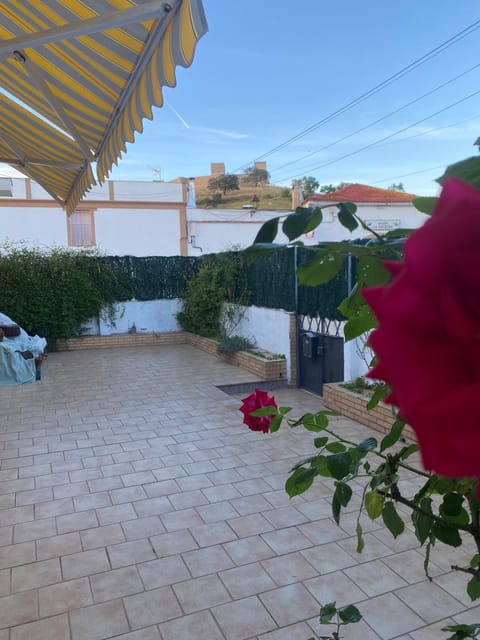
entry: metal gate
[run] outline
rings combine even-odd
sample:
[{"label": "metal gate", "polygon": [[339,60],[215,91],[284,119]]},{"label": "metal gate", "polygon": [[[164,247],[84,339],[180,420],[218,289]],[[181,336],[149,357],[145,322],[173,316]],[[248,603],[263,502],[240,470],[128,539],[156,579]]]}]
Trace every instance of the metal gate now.
[{"label": "metal gate", "polygon": [[322,395],[324,383],[343,381],[344,377],[344,340],[341,335],[343,321],[299,315],[297,319],[297,380],[298,386],[314,393]]}]

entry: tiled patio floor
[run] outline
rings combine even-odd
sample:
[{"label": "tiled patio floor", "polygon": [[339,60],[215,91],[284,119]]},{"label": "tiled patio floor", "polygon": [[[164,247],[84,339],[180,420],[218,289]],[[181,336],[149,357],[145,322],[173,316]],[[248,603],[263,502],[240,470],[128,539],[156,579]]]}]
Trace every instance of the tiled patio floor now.
[{"label": "tiled patio floor", "polygon": [[[480,621],[480,607],[470,608],[463,577],[447,573],[453,554],[441,545],[433,552],[433,584],[425,580],[416,541],[410,531],[394,541],[379,522],[364,521],[366,545],[363,555],[356,555],[354,534],[360,491],[355,495],[339,528],[331,519],[328,483],[319,481],[304,495],[289,501],[282,488],[292,463],[311,450],[311,433],[284,430],[269,436],[252,433],[242,425],[238,398],[226,395],[214,385],[253,380],[251,375],[192,348],[180,345],[149,348],[67,352],[50,355],[44,363],[42,381],[30,385],[0,388],[0,640],[161,640],[306,640],[319,629],[316,621],[320,602],[357,603],[365,620],[344,630],[346,640],[389,638],[424,640],[443,637],[438,628],[453,621]],[[299,390],[276,390],[280,404],[290,404],[302,411],[318,408],[321,401]],[[355,439],[372,433],[348,419],[336,418],[337,425]]]}]

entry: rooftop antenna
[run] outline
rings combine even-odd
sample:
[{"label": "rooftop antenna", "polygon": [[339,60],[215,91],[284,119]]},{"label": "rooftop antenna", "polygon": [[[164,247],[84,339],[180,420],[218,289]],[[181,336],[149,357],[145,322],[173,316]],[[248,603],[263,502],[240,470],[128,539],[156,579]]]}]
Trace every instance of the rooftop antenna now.
[{"label": "rooftop antenna", "polygon": [[148,167],[152,170],[153,174],[152,178],[154,182],[155,181],[162,181],[161,174],[161,168],[159,167],[157,168],[149,166],[151,167]]}]

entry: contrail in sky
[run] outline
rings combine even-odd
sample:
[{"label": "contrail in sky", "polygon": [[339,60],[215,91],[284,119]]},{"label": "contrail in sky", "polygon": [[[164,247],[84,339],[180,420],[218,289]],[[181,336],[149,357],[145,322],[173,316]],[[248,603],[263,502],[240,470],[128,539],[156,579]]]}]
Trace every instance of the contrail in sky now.
[{"label": "contrail in sky", "polygon": [[185,120],[171,104],[167,103],[166,103],[169,107],[174,113],[180,121],[185,127],[185,128],[190,129],[190,127],[188,123]]}]

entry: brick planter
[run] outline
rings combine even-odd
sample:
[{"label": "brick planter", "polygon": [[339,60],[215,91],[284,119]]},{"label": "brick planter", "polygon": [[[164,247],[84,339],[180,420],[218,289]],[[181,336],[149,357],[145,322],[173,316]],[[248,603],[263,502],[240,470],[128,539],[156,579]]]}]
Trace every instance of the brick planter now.
[{"label": "brick planter", "polygon": [[108,336],[85,336],[57,341],[56,348],[59,351],[83,349],[102,349],[106,348],[144,346],[167,344],[189,344],[229,363],[240,367],[265,380],[287,379],[286,359],[269,360],[243,351],[230,354],[222,354],[217,351],[217,341],[184,331],[175,332],[144,334],[140,333],[132,334],[115,334]]},{"label": "brick planter", "polygon": [[[366,405],[369,399],[367,394],[363,395],[353,392],[343,387],[338,383],[329,383],[323,385],[323,401],[326,407],[384,434],[389,432],[393,422],[392,408],[381,401],[374,409],[367,410]],[[410,441],[415,441],[414,433],[410,426],[406,425],[403,431],[403,435]]]}]

